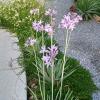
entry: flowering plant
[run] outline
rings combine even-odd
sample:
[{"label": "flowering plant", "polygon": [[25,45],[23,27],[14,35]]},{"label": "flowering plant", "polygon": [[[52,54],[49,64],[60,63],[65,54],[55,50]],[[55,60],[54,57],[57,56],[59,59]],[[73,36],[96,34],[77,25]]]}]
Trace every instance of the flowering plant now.
[{"label": "flowering plant", "polygon": [[[39,80],[39,84],[42,100],[46,100],[47,95],[50,96],[51,99],[49,100],[58,100],[59,97],[59,100],[66,100],[66,94],[64,98],[62,95],[63,91],[63,81],[72,74],[76,71],[76,69],[68,70],[68,66],[66,66],[67,61],[66,54],[69,42],[70,36],[69,36],[71,32],[69,31],[73,31],[73,30],[78,23],[82,20],[82,17],[80,16],[76,13],[70,13],[70,12],[66,15],[63,16],[65,17],[61,20],[60,27],[61,28],[65,28],[67,30],[66,37],[66,41],[64,55],[62,58],[58,59],[57,56],[59,53],[58,45],[54,44],[53,40],[54,30],[54,26],[52,25],[55,14],[57,14],[57,12],[55,10],[49,9],[45,12],[45,16],[49,16],[51,21],[50,20],[50,25],[49,23],[45,24],[44,22],[40,20],[38,21],[35,20],[32,24],[33,29],[37,32],[35,33],[38,34],[38,32],[42,32],[42,40],[40,44],[40,50],[37,54],[34,48],[35,47],[34,44],[35,43],[37,39],[37,35],[36,34],[36,39],[33,39],[29,37],[25,45],[28,46],[32,46],[34,50],[35,62],[33,62],[33,65],[36,67],[37,71],[37,75]],[[50,37],[50,45],[48,46],[45,45],[45,40],[44,36],[46,33],[49,39]],[[46,86],[47,84],[51,84],[51,88],[49,88],[51,92],[51,95],[46,93]],[[60,88],[57,90],[56,91],[57,95],[56,96],[54,95],[55,87],[56,86]],[[34,11],[38,11],[34,9],[29,11],[31,12],[37,14]],[[41,80],[42,82],[44,84],[41,84]],[[73,99],[71,98],[73,100],[75,99],[73,97]]]}]

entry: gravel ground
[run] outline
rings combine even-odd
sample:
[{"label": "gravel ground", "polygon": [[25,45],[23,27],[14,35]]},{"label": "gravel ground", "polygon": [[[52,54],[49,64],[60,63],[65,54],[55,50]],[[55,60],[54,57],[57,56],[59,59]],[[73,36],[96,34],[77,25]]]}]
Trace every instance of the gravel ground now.
[{"label": "gravel ground", "polygon": [[[93,79],[98,88],[100,88],[100,24],[97,24],[93,19],[92,21],[86,22],[81,22],[77,27],[72,33],[70,39],[69,47],[67,53],[70,56],[75,58],[80,61],[80,62],[85,68],[89,70],[93,77]],[[64,30],[58,29],[58,24],[60,23],[61,19],[63,16],[63,15],[67,13],[69,8],[71,5],[73,1],[74,0],[49,0],[46,4],[46,9],[48,8],[52,8],[56,9],[58,13],[57,12],[56,21],[55,38],[61,47],[62,52],[63,50],[63,49],[65,41],[65,36],[66,32]],[[100,100],[100,91],[97,91],[97,92],[93,94],[93,100]]]}]

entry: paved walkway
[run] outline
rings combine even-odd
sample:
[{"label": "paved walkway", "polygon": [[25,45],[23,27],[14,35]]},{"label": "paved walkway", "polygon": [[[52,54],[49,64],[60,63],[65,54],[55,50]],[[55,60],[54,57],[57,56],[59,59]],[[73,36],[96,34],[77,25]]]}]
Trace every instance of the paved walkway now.
[{"label": "paved walkway", "polygon": [[[80,62],[84,67],[90,71],[93,77],[93,79],[95,83],[98,87],[99,89],[100,87],[100,24],[98,24],[94,21],[90,21],[88,22],[84,22],[80,23],[77,27],[72,33],[70,38],[71,38],[68,51],[67,52],[68,55],[75,58],[80,61]],[[62,52],[63,51],[65,40],[65,36],[66,32],[64,30],[58,29],[58,24],[60,23],[61,19],[65,13],[66,15],[67,13],[69,8],[73,2],[73,0],[48,0],[48,2],[46,4],[46,8],[52,8],[56,9],[58,13],[56,17],[56,27],[55,38],[61,47]],[[93,96],[93,100],[100,100],[100,92],[98,92],[95,94],[94,92]]]},{"label": "paved walkway", "polygon": [[[20,80],[18,77],[20,77],[26,85],[26,80],[25,73],[24,73],[20,75],[19,74],[17,78],[16,74],[17,74],[22,70],[20,69],[15,69],[19,67],[21,67],[17,64],[16,59],[17,57],[18,59],[19,54],[20,54],[18,50],[18,48],[15,42],[17,42],[17,39],[10,34],[10,33],[3,29],[0,29],[0,100],[26,100],[26,93],[25,86]],[[11,63],[12,61],[13,60],[14,60],[12,64]],[[12,65],[12,69],[11,66],[11,65]]]}]

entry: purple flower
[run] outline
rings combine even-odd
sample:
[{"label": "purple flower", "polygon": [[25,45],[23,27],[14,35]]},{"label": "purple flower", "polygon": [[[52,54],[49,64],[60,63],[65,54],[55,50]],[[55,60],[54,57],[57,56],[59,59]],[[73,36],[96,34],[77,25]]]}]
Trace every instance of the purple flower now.
[{"label": "purple flower", "polygon": [[42,53],[43,53],[43,58],[42,59],[47,66],[51,66],[52,62],[52,60],[53,62],[58,53],[58,47],[54,45],[53,44],[50,48],[49,46],[47,50],[45,47],[42,47],[41,51],[39,52]]},{"label": "purple flower", "polygon": [[49,8],[45,13],[46,16],[52,16],[57,14],[57,11]]},{"label": "purple flower", "polygon": [[36,15],[34,14],[39,14],[39,9],[35,8],[37,9],[34,8],[30,10],[30,14],[32,15],[32,14]]},{"label": "purple flower", "polygon": [[49,66],[51,65],[51,57],[47,55],[45,57],[44,55],[42,59],[46,65]]},{"label": "purple flower", "polygon": [[37,31],[38,32],[43,30],[42,20],[41,22],[41,20],[37,22],[35,20],[32,24],[33,29]]},{"label": "purple flower", "polygon": [[44,53],[43,54],[48,52],[48,50],[47,50],[45,45],[41,47],[40,53]]},{"label": "purple flower", "polygon": [[54,45],[52,45],[51,48],[47,48],[49,49],[49,54],[52,59],[56,59],[55,58],[58,53],[58,47]]},{"label": "purple flower", "polygon": [[53,33],[53,29],[51,25],[50,24],[46,24],[44,28],[45,32],[47,32],[51,34]]},{"label": "purple flower", "polygon": [[61,21],[60,27],[73,31],[74,27],[75,29],[76,24],[78,24],[82,19],[83,18],[76,13],[70,13],[70,12],[66,15],[64,15],[63,19]]},{"label": "purple flower", "polygon": [[25,43],[25,46],[28,47],[28,46],[32,46],[36,43],[36,39],[34,39],[31,37],[29,37]]}]

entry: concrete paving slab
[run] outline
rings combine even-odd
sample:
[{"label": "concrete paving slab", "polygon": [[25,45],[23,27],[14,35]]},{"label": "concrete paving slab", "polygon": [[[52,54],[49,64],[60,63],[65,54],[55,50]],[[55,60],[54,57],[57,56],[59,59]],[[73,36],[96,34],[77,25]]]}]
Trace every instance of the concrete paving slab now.
[{"label": "concrete paving slab", "polygon": [[[19,49],[16,43],[14,43],[18,41],[16,37],[12,36],[14,35],[10,33],[3,29],[0,29],[0,100],[25,100],[27,99],[26,86],[26,78],[25,73],[22,74],[17,76],[16,74],[20,74],[18,73],[21,72],[22,69],[18,68],[20,67],[17,62],[16,59],[17,58],[18,58],[20,54]],[[11,61],[14,60],[14,62]]]}]

